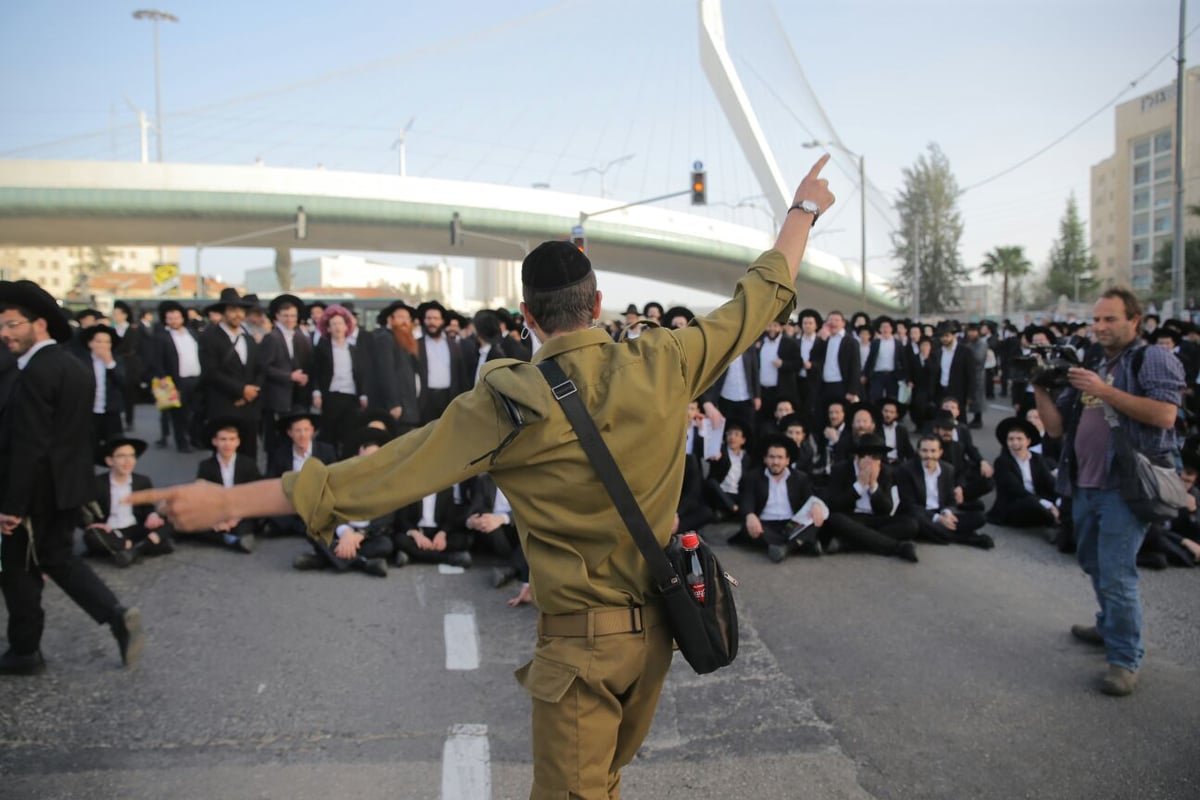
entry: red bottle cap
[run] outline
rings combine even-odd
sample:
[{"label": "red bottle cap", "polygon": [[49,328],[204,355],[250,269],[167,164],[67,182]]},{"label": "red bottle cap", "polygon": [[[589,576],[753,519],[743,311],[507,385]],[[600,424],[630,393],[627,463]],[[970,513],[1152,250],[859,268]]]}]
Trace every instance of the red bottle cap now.
[{"label": "red bottle cap", "polygon": [[693,532],[683,533],[680,539],[681,544],[684,549],[694,549],[698,547],[699,543],[699,537],[697,533]]}]

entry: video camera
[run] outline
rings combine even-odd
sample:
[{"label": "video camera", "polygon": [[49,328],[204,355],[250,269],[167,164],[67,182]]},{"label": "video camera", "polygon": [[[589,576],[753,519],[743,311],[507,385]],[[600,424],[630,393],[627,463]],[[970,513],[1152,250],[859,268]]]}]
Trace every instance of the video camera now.
[{"label": "video camera", "polygon": [[1044,388],[1048,391],[1058,391],[1069,386],[1068,369],[1082,366],[1075,349],[1066,345],[1031,345],[1031,354],[1014,357],[1010,360],[1009,376],[1012,381],[1027,383]]}]

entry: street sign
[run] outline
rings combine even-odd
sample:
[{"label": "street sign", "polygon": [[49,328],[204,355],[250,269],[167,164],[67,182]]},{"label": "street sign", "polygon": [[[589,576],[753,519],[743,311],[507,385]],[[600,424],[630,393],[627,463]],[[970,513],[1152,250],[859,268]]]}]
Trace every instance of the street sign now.
[{"label": "street sign", "polygon": [[156,296],[178,295],[180,291],[180,272],[178,263],[156,263],[153,268],[152,279],[152,292]]}]

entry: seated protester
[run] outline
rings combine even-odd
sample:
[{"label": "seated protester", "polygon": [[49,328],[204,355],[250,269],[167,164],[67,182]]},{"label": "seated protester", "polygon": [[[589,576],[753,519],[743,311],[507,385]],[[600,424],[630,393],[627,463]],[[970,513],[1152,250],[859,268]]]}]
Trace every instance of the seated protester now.
[{"label": "seated protester", "polygon": [[914,540],[917,534],[917,523],[909,517],[897,514],[900,504],[898,491],[894,484],[891,469],[884,463],[888,448],[880,436],[870,433],[853,446],[853,460],[836,465],[822,496],[831,513],[819,534],[821,543],[826,552],[857,550],[888,556],[895,556],[914,563],[918,561]]},{"label": "seated protester", "polygon": [[[870,435],[879,435],[878,429],[881,424],[881,420],[877,418],[875,413],[870,406],[864,403],[858,403],[849,410],[850,416],[851,438],[847,448],[851,448],[864,437]],[[847,458],[851,457],[847,451]],[[835,466],[839,462],[835,459]]]},{"label": "seated protester", "polygon": [[906,463],[915,457],[908,430],[902,423],[903,416],[907,410],[905,406],[893,398],[885,398],[878,403],[880,423],[878,432],[884,439],[889,448],[887,459],[889,464]]},{"label": "seated protester", "polygon": [[991,465],[983,459],[977,448],[972,444],[968,450],[964,442],[955,438],[958,425],[950,411],[943,409],[935,413],[932,425],[933,433],[941,438],[943,445],[943,460],[954,466],[957,484],[963,489],[964,498],[960,505],[973,510],[983,510],[982,498],[994,489],[993,471]]},{"label": "seated protester", "polygon": [[1180,478],[1188,492],[1188,505],[1180,510],[1176,517],[1167,523],[1151,523],[1137,555],[1136,563],[1139,568],[1164,569],[1170,564],[1188,567],[1196,566],[1200,558],[1200,490],[1197,486],[1197,479],[1200,474],[1200,455],[1193,450],[1185,449],[1181,453],[1183,463]]},{"label": "seated protester", "polygon": [[397,549],[405,554],[410,561],[445,564],[467,568],[472,562],[469,551],[474,535],[466,526],[466,507],[462,500],[461,484],[456,484],[413,503],[398,511],[394,539]]},{"label": "seated protester", "polygon": [[[725,442],[718,459],[710,462],[708,478],[703,481],[703,495],[709,507],[719,520],[735,516],[739,513],[738,505],[740,497],[742,480],[751,464],[751,459],[746,448],[747,442],[746,434],[740,423],[728,420],[725,430]],[[694,529],[685,526],[684,531]]]},{"label": "seated protester", "polygon": [[1031,407],[1017,414],[1035,427],[1042,439],[1030,447],[1030,452],[1041,455],[1045,461],[1047,468],[1053,472],[1057,469],[1061,454],[1062,444],[1061,439],[1046,438],[1044,427],[1041,421],[1039,412],[1036,407]]},{"label": "seated protester", "polygon": [[674,522],[675,531],[696,531],[714,520],[714,513],[704,500],[703,491],[703,480],[699,464],[693,459],[686,459],[685,469],[680,498]]},{"label": "seated protester", "polygon": [[988,522],[1011,527],[1036,527],[1057,525],[1059,518],[1054,479],[1041,456],[1030,452],[1029,447],[1041,439],[1036,428],[1026,420],[1010,417],[1000,422],[996,430],[996,436],[1003,448],[996,465],[996,500],[987,517]]},{"label": "seated protester", "polygon": [[[795,525],[791,519],[813,495],[811,483],[805,474],[790,469],[793,447],[791,441],[781,437],[775,437],[766,442],[763,460],[765,470],[750,470],[742,482],[742,494],[739,504],[743,525],[735,535],[729,539],[730,543],[765,548],[769,559],[776,564],[783,561],[795,544],[788,539],[788,533]],[[824,524],[826,514],[822,503],[820,508],[814,510],[814,524]],[[820,548],[814,539],[800,546],[815,555],[820,555]]]},{"label": "seated protester", "polygon": [[706,417],[700,409],[699,401],[691,401],[688,405],[687,413],[689,422],[685,436],[685,453],[700,462],[704,459],[704,424]]},{"label": "seated protester", "polygon": [[818,456],[816,446],[812,438],[808,435],[807,425],[800,414],[794,414],[782,419],[781,426],[785,436],[792,441],[796,448],[795,457],[791,465],[791,469],[805,473],[815,480],[814,475]]},{"label": "seated protester", "polygon": [[[532,602],[529,587],[529,568],[521,547],[510,503],[488,472],[471,479],[468,489],[470,499],[465,524],[468,530],[475,532],[477,542],[487,542],[493,552],[505,561],[505,565],[493,569],[493,586],[500,589],[515,579],[522,583],[519,593],[508,601],[510,607]],[[689,458],[688,463],[700,467]]]},{"label": "seated protester", "polygon": [[[197,468],[197,479],[220,484],[227,488],[260,480],[261,476],[252,458],[240,455],[237,450],[241,445],[241,421],[235,417],[220,417],[209,423],[208,432],[214,455],[200,462]],[[217,542],[243,553],[252,553],[255,547],[254,520],[232,519],[207,532],[200,532],[200,536]]]},{"label": "seated protester", "polygon": [[131,506],[122,501],[133,492],[152,488],[151,479],[135,472],[137,458],[147,449],[147,443],[139,439],[115,437],[102,444],[102,455],[110,471],[95,476],[95,502],[85,506],[83,516],[83,542],[89,555],[111,558],[117,566],[126,567],[142,556],[165,555],[174,551],[172,528],[150,505]]},{"label": "seated protester", "polygon": [[[395,512],[371,520],[355,521],[340,524],[335,528],[332,546],[314,538],[308,539],[314,552],[299,554],[292,563],[296,570],[313,570],[331,567],[340,573],[353,569],[378,577],[387,577],[387,559],[392,556]],[[387,434],[373,428],[362,428],[351,435],[346,441],[354,448],[350,452],[356,455],[366,455],[377,450],[389,440]],[[398,567],[407,562],[407,558],[396,561]]]},{"label": "seated protester", "polygon": [[955,441],[961,442],[965,450],[973,460],[982,461],[982,456],[976,457],[979,452],[973,441],[973,436],[969,425],[965,423],[958,400],[953,397],[946,397],[941,401],[940,409],[950,412],[955,422],[954,431],[952,437]]},{"label": "seated protester", "polygon": [[770,437],[784,434],[781,425],[783,419],[795,413],[794,403],[790,398],[782,397],[775,402],[774,407],[771,411],[771,417],[760,422],[755,437],[758,441],[765,441]]},{"label": "seated protester", "polygon": [[833,400],[827,408],[827,423],[823,431],[821,442],[819,471],[829,475],[834,464],[848,460],[851,456],[850,448],[852,434],[848,422],[848,403],[841,400]]},{"label": "seated protester", "polygon": [[962,488],[956,485],[954,466],[942,460],[943,448],[940,438],[933,434],[922,434],[918,440],[917,450],[918,456],[906,461],[895,470],[901,501],[901,512],[915,520],[918,526],[918,538],[938,544],[959,543],[990,550],[995,544],[990,536],[977,532],[985,523],[985,515],[980,511],[961,508]]},{"label": "seated protester", "polygon": [[351,445],[358,441],[357,437],[360,429],[365,427],[382,431],[387,434],[387,442],[397,436],[395,421],[387,411],[374,408],[368,408],[360,411],[356,416],[352,432],[342,444],[350,447],[345,452],[354,453],[356,449]]},{"label": "seated protester", "polygon": [[[314,439],[320,420],[320,415],[303,408],[296,408],[280,416],[277,423],[281,435],[280,440],[268,455],[266,478],[277,478],[289,471],[299,471],[310,456],[327,465],[334,463],[337,459],[334,445]],[[269,526],[276,534],[305,536],[308,532],[304,521],[296,514],[283,517],[275,517],[269,520]]]}]

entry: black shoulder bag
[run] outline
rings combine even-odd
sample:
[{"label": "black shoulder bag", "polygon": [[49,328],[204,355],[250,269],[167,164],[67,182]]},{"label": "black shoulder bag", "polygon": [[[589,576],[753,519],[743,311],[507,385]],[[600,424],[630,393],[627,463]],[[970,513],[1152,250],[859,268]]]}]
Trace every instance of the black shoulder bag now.
[{"label": "black shoulder bag", "polygon": [[681,577],[685,574],[684,553],[676,535],[665,549],[661,549],[641,509],[578,393],[577,387],[551,358],[538,364],[601,481],[651,570],[657,590],[662,597],[672,634],[679,649],[696,673],[705,674],[730,664],[736,656],[738,647],[737,614],[732,590],[733,580],[723,569],[708,545],[702,539],[697,550],[703,568],[705,588],[703,605],[695,599]]}]

